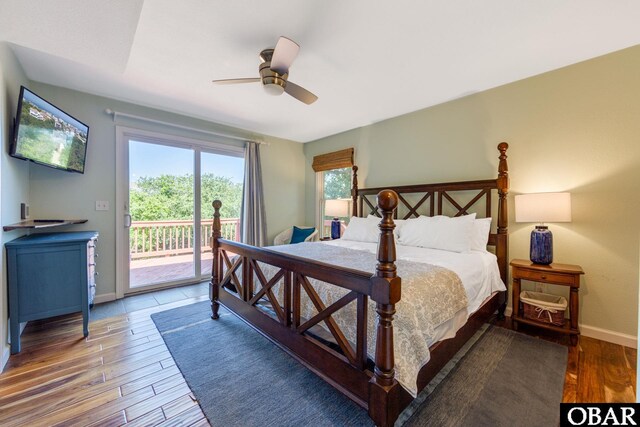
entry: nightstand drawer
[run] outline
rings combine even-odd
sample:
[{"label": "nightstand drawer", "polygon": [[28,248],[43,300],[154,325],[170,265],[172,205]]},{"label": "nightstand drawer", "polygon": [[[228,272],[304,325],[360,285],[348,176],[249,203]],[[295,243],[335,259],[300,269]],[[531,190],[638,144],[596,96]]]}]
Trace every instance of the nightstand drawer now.
[{"label": "nightstand drawer", "polygon": [[575,275],[563,274],[548,272],[535,271],[523,269],[518,269],[513,272],[515,278],[533,281],[562,284],[573,285],[575,284]]}]

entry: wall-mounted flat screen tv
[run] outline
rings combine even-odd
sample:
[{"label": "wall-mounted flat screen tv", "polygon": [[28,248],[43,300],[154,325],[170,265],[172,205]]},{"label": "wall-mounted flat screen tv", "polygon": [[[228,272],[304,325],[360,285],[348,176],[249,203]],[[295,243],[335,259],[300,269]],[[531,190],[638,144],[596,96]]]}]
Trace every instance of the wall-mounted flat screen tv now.
[{"label": "wall-mounted flat screen tv", "polygon": [[42,165],[71,172],[84,173],[89,127],[81,122],[22,86],[19,99],[13,143],[9,155],[20,159],[29,160]]}]

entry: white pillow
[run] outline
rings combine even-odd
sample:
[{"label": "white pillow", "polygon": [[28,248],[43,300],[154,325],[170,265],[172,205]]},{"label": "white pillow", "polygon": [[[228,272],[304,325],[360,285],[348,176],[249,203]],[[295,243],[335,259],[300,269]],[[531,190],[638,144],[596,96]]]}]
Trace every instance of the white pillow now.
[{"label": "white pillow", "polygon": [[[394,219],[394,225],[395,223],[396,227],[394,230],[394,235],[396,240],[398,239],[399,235],[399,231],[402,227],[404,224],[406,220],[400,219]],[[370,214],[367,218],[369,220],[375,220],[378,225],[382,219],[383,218],[379,217]]]},{"label": "white pillow", "polygon": [[342,240],[348,240],[364,242],[372,242],[377,243],[379,236],[378,221],[368,218],[352,217],[342,236]]},{"label": "white pillow", "polygon": [[430,248],[456,252],[468,252],[471,248],[471,243],[472,229],[476,214],[474,214],[457,217],[436,216],[432,217],[420,216],[419,218],[405,222],[400,230],[398,243],[402,245]]},{"label": "white pillow", "polygon": [[487,251],[487,245],[490,231],[492,218],[482,218],[480,219],[476,219],[473,223],[472,231],[471,236],[471,250]]}]

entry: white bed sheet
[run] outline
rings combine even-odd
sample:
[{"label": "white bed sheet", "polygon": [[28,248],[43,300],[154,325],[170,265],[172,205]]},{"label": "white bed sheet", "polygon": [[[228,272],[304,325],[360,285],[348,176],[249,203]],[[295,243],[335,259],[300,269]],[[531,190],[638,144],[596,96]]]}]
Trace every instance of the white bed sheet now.
[{"label": "white bed sheet", "polygon": [[[428,344],[430,346],[436,342],[454,337],[457,331],[465,324],[467,320],[482,304],[485,300],[495,292],[507,290],[501,279],[496,256],[490,252],[473,250],[465,253],[461,253],[425,248],[396,245],[396,255],[398,259],[432,264],[446,268],[456,273],[460,278],[467,295],[469,304],[466,309],[459,310],[452,319],[438,326],[432,339]],[[373,253],[377,252],[377,243],[360,242],[339,239],[321,242],[325,244],[367,251]]]}]

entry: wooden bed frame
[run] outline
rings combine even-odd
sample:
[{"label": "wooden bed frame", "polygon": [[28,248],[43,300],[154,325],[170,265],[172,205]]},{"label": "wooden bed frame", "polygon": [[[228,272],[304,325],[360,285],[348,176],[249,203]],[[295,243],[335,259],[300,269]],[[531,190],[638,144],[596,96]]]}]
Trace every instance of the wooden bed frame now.
[{"label": "wooden bed frame", "polygon": [[[213,265],[210,292],[212,319],[219,319],[219,305],[223,305],[311,370],[368,411],[369,415],[377,426],[391,426],[413,398],[396,380],[394,370],[393,318],[395,307],[401,297],[401,278],[397,276],[395,263],[394,220],[399,202],[407,209],[406,219],[418,215],[418,208],[428,202],[428,215],[442,214],[444,205],[453,210],[455,216],[464,215],[477,202],[484,201],[486,217],[492,216],[492,191],[497,189],[497,232],[489,236],[488,246],[494,246],[502,279],[507,284],[508,254],[508,213],[506,199],[509,185],[507,159],[508,143],[498,144],[499,156],[498,178],[486,180],[367,189],[357,189],[357,167],[353,167],[353,216],[366,216],[365,206],[372,214],[381,216],[376,272],[371,274],[221,239],[220,211],[221,201],[213,201],[214,215],[212,243]],[[458,332],[454,338],[435,343],[430,347],[431,359],[420,371],[417,380],[418,391],[422,390],[473,334],[498,310],[498,315],[503,317],[506,304],[506,292],[499,292],[490,297]],[[357,335],[353,343],[346,338],[331,315],[355,300],[357,309]],[[325,305],[310,283],[309,277],[349,290],[346,295],[329,306]],[[369,297],[375,302],[377,316],[375,354],[373,362],[367,356],[367,322]],[[304,292],[317,309],[318,314],[310,319],[302,319],[300,299]],[[334,346],[310,332],[311,328],[323,321],[335,341]],[[267,263],[280,269],[273,277],[266,278],[259,263]],[[272,289],[274,285],[283,281],[283,303],[279,304]],[[456,202],[454,194],[477,192],[466,204]],[[272,310],[268,312],[259,304],[261,300],[269,300]],[[411,205],[409,194],[421,194],[419,201]],[[254,276],[260,283],[260,289],[255,293]],[[377,207],[367,198],[377,195]]]}]

